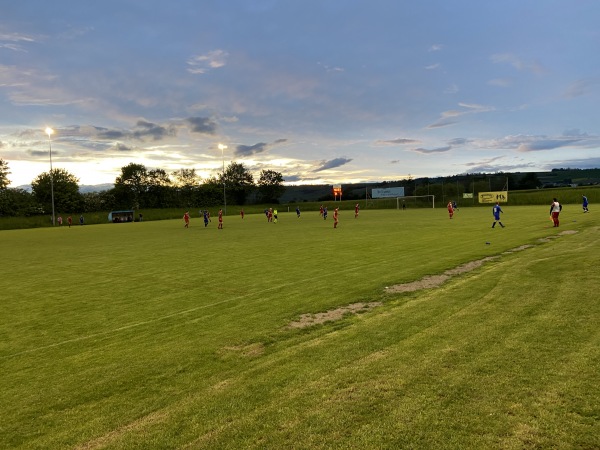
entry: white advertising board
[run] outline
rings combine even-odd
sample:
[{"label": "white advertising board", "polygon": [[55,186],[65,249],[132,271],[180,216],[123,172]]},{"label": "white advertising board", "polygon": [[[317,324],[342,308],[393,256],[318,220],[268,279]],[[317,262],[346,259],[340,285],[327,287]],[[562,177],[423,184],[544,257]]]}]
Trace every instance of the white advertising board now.
[{"label": "white advertising board", "polygon": [[404,187],[395,187],[393,188],[386,188],[372,189],[372,198],[389,198],[404,197]]}]

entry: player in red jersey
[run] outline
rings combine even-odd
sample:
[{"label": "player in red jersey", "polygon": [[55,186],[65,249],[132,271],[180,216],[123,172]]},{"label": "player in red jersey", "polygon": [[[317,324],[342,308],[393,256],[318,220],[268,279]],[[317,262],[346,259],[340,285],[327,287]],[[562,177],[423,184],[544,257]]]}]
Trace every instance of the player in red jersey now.
[{"label": "player in red jersey", "polygon": [[334,222],[334,228],[337,228],[338,222],[338,212],[339,208],[336,207],[334,210],[334,216],[333,214]]},{"label": "player in red jersey", "polygon": [[221,208],[218,213],[218,229],[223,229],[223,212]]},{"label": "player in red jersey", "polygon": [[447,207],[449,215],[450,220],[451,219],[453,218],[454,208],[451,201],[449,201]]},{"label": "player in red jersey", "polygon": [[357,218],[359,214],[359,206],[358,202],[355,206],[355,218]]},{"label": "player in red jersey", "polygon": [[186,211],[183,217],[184,222],[184,226],[185,228],[189,228],[190,218],[189,211]]}]

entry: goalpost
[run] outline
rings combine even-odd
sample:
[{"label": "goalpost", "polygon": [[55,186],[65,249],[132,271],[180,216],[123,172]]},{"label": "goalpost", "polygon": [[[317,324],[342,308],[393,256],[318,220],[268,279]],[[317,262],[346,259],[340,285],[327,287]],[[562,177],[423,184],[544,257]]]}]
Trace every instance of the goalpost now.
[{"label": "goalpost", "polygon": [[422,195],[418,196],[410,196],[398,197],[396,198],[397,202],[397,209],[404,209],[408,206],[418,204],[423,206],[427,206],[427,208],[430,204],[432,208],[435,208],[435,195]]}]

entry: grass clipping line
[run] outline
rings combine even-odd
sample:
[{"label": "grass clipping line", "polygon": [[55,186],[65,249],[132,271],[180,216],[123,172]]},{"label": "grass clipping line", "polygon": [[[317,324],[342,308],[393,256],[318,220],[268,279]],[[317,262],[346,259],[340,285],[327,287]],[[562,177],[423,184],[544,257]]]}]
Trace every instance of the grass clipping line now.
[{"label": "grass clipping line", "polygon": [[[492,256],[469,262],[448,270],[438,275],[429,275],[412,282],[399,284],[384,288],[387,293],[404,293],[439,287],[452,277],[472,271],[480,267],[485,263],[499,258],[501,256]],[[310,313],[302,314],[298,320],[290,323],[287,328],[290,329],[300,329],[329,322],[340,320],[345,316],[349,314],[356,314],[368,311],[383,304],[382,302],[369,302],[371,303],[358,302],[342,307],[315,314]],[[504,252],[504,254],[508,254],[524,250],[533,247],[533,245],[524,245]],[[578,233],[574,230],[567,230],[560,233],[558,236]]]}]

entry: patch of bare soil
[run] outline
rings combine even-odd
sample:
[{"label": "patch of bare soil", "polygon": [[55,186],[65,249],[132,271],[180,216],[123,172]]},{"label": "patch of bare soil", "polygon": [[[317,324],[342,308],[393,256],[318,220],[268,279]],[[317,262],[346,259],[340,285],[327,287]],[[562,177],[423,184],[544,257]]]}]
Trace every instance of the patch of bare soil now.
[{"label": "patch of bare soil", "polygon": [[560,231],[559,235],[570,235],[575,234],[579,231],[575,230],[566,230],[561,232]]},{"label": "patch of bare soil", "polygon": [[296,329],[303,328],[327,322],[339,320],[348,314],[356,314],[361,313],[382,305],[382,302],[373,302],[367,303],[359,302],[331,310],[322,313],[310,314],[303,314],[297,321],[291,322],[287,327]]},{"label": "patch of bare soil", "polygon": [[[441,274],[437,275],[428,275],[418,280],[412,282],[394,285],[385,288],[387,293],[397,293],[412,292],[441,286],[444,283],[452,277],[472,271],[489,261],[499,258],[499,256],[491,256],[463,264],[452,269],[447,270]],[[343,307],[321,313],[311,314],[303,314],[300,319],[289,324],[287,328],[303,328],[327,322],[339,320],[347,314],[356,314],[382,305],[382,302],[373,302],[369,303],[356,303]],[[550,236],[537,240],[540,242],[549,242],[559,236],[578,233],[576,230],[566,230],[561,232],[558,236]],[[509,250],[503,253],[507,254],[525,250],[534,246],[527,244]]]},{"label": "patch of bare soil", "polygon": [[440,275],[429,275],[412,282],[395,285],[386,288],[386,292],[393,293],[413,292],[419,290],[437,287],[441,285],[452,277],[469,272],[483,265],[484,263],[497,258],[496,256],[492,257],[488,257],[478,260],[472,261],[448,270]]},{"label": "patch of bare soil", "polygon": [[533,245],[526,244],[512,249],[510,249],[503,253],[507,253],[508,254],[520,251],[533,247]]}]

